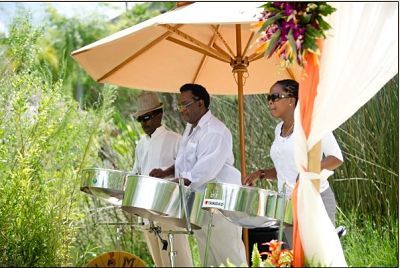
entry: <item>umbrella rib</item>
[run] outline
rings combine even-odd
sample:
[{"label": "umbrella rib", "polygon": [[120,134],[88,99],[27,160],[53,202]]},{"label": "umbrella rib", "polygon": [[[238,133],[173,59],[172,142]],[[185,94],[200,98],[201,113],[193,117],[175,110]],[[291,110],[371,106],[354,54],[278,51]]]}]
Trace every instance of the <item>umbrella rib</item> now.
[{"label": "umbrella rib", "polygon": [[218,37],[227,49],[229,51],[231,58],[236,58],[235,54],[234,53],[225,40],[222,36],[217,27],[213,25],[211,25],[211,27],[215,33],[216,33]]},{"label": "umbrella rib", "polygon": [[[168,37],[168,36],[172,34],[172,32],[167,32],[165,33],[154,40],[144,47],[139,50],[135,53],[119,64],[111,70],[98,79],[97,78],[97,82],[103,82],[103,80],[110,76],[130,62],[137,57],[152,47]],[[182,26],[183,25],[178,25],[174,27],[177,28],[178,28]]]},{"label": "umbrella rib", "polygon": [[248,57],[249,62],[255,61],[263,57],[264,55],[264,53],[254,53]]},{"label": "umbrella rib", "polygon": [[249,38],[245,48],[242,54],[243,59],[246,55],[247,51],[249,48],[251,42],[253,38],[255,33],[253,32],[252,32]]},{"label": "umbrella rib", "polygon": [[173,42],[177,44],[185,47],[198,52],[202,54],[204,54],[211,57],[224,62],[230,63],[230,61],[224,58],[219,57],[219,55],[215,55],[208,51],[196,46],[185,42],[172,37],[168,37],[167,40]]},{"label": "umbrella rib", "polygon": [[191,36],[167,24],[162,24],[164,25],[159,25],[165,28],[183,38],[191,43],[195,44],[195,45],[204,50],[218,57],[226,60],[230,60],[230,58],[226,58],[225,55],[221,54],[216,50],[211,48],[202,42]]},{"label": "umbrella rib", "polygon": [[[207,55],[204,55],[197,69],[193,80],[192,83],[195,83],[204,65]],[[216,38],[216,34],[214,34],[210,41],[208,45],[210,47],[214,45]],[[217,26],[220,27],[220,25]]]},{"label": "umbrella rib", "polygon": [[231,58],[232,57],[219,46],[218,46],[215,42],[212,46],[218,51],[223,54],[227,57]]}]

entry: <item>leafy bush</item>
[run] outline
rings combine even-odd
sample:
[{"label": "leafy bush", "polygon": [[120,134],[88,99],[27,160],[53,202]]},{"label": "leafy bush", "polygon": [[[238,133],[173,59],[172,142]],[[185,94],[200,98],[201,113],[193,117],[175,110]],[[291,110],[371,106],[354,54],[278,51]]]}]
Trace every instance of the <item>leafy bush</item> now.
[{"label": "leafy bush", "polygon": [[100,108],[95,111],[81,111],[76,102],[62,92],[62,80],[53,82],[45,65],[37,65],[38,48],[37,43],[42,31],[32,27],[26,14],[22,14],[11,24],[9,37],[3,39],[3,50],[9,61],[9,65],[3,71],[0,80],[0,193],[0,266],[57,266],[69,264],[69,252],[77,231],[72,223],[80,220],[83,216],[78,207],[82,200],[79,190],[79,171],[87,165],[91,166],[98,161],[92,142],[96,139],[103,124],[109,120],[112,110],[111,105],[115,94],[112,89],[104,89]]}]

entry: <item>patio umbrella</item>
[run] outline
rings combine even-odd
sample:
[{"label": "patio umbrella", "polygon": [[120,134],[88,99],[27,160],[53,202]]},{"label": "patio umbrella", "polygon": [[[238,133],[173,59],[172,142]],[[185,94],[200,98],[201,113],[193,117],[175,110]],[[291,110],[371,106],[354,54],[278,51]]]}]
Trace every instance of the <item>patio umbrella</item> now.
[{"label": "patio umbrella", "polygon": [[257,14],[261,13],[260,2],[196,2],[178,8],[116,33],[73,52],[72,56],[95,80],[101,83],[108,83],[120,86],[155,91],[178,93],[180,86],[186,83],[197,83],[206,87],[211,95],[238,95],[239,111],[239,124],[242,180],[246,173],[245,164],[244,122],[243,115],[243,94],[251,94],[266,93],[269,87],[278,80],[289,78],[297,78],[300,71],[299,67],[287,68],[281,67],[277,56],[266,60],[262,52],[257,53],[256,48],[251,46],[254,40],[250,25],[258,21]]}]

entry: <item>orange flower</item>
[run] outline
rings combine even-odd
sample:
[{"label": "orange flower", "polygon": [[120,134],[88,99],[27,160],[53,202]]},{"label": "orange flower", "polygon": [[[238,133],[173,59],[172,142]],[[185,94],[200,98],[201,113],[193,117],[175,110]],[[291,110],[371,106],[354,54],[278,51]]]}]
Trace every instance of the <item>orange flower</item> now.
[{"label": "orange flower", "polygon": [[293,259],[293,254],[291,250],[283,249],[281,249],[281,247],[284,243],[285,242],[274,240],[269,241],[271,242],[264,243],[261,245],[268,245],[269,247],[270,252],[264,252],[260,253],[261,257],[263,255],[267,255],[266,263],[268,263],[276,267],[290,267],[291,264]]}]

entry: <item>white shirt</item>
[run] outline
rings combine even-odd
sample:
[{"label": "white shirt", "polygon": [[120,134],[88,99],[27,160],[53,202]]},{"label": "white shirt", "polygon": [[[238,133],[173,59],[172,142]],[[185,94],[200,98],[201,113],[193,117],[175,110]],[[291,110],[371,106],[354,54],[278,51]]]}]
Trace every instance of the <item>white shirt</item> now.
[{"label": "white shirt", "polygon": [[[287,137],[281,137],[281,129],[283,124],[283,120],[275,127],[275,139],[270,149],[270,155],[275,167],[277,174],[279,191],[283,191],[283,185],[286,181],[291,187],[286,187],[286,193],[290,195],[296,182],[298,174],[296,167],[294,156],[294,134]],[[342,161],[344,160],[339,146],[332,132],[330,132],[321,139],[321,160],[323,155],[327,156],[331,155]],[[325,191],[329,186],[328,180],[322,180],[320,184],[320,192]]]},{"label": "white shirt", "polygon": [[190,135],[189,134],[192,125],[188,123],[184,132],[180,145],[177,157],[175,163],[175,177],[181,177],[189,179],[191,182],[190,188],[196,191],[204,191],[206,184],[211,181],[222,182],[241,185],[241,173],[233,166],[234,162],[234,158],[232,148],[232,138],[231,133],[225,125],[209,111],[203,115]]},{"label": "white shirt", "polygon": [[179,143],[181,136],[176,133],[166,129],[164,126],[161,126],[155,130],[151,137],[147,135],[142,136],[135,150],[135,162],[131,173],[135,174],[148,175],[152,169],[157,168],[165,169],[173,165],[178,151]]}]

